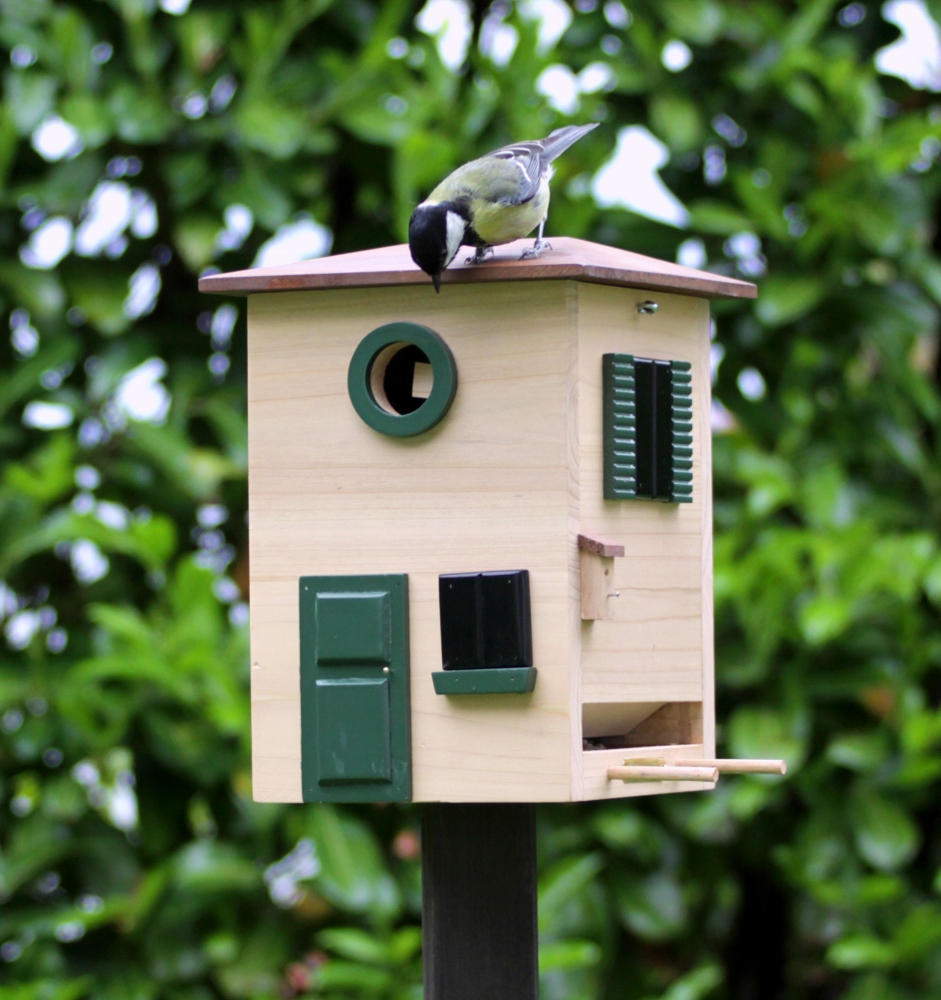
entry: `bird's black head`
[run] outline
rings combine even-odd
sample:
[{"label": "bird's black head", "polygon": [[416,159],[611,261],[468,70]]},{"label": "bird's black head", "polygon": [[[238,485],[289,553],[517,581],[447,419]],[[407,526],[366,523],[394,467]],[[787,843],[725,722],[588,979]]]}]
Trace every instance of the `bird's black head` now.
[{"label": "bird's black head", "polygon": [[409,223],[409,247],[413,261],[432,278],[436,291],[440,291],[440,274],[453,259],[463,240],[467,221],[452,202],[434,204],[423,203],[414,210]]}]

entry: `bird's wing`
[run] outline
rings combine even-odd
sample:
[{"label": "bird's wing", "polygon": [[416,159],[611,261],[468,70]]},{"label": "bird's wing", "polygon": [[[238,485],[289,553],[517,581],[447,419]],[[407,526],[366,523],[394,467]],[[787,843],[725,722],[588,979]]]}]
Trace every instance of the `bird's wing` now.
[{"label": "bird's wing", "polygon": [[522,204],[532,199],[538,191],[541,181],[549,165],[549,160],[545,158],[544,148],[541,141],[525,141],[503,147],[488,154],[484,159],[503,161],[510,169],[506,175],[515,174],[516,184],[516,192],[512,198],[502,197],[498,200],[507,204]]},{"label": "bird's wing", "polygon": [[567,126],[557,130],[545,139],[519,142],[497,149],[483,157],[465,164],[453,172],[432,191],[428,200],[434,202],[458,197],[483,198],[488,201],[508,206],[525,204],[535,197],[550,168],[551,162],[582,136],[595,127],[597,123],[581,126]]},{"label": "bird's wing", "polygon": [[532,199],[538,191],[542,179],[550,169],[550,163],[560,155],[582,136],[596,127],[598,123],[592,123],[581,126],[567,126],[554,131],[546,139],[515,143],[496,150],[483,159],[492,158],[503,160],[512,165],[520,175],[520,184],[518,198],[507,204],[522,204]]},{"label": "bird's wing", "polygon": [[508,205],[518,205],[532,199],[538,189],[538,172],[534,185],[524,161],[511,155],[503,156],[504,150],[500,150],[495,153],[470,162],[459,168],[431,193],[428,200],[441,200],[444,196],[453,197],[463,195],[470,198],[483,198],[488,201]]},{"label": "bird's wing", "polygon": [[599,123],[595,122],[579,126],[566,126],[555,131],[539,143],[543,149],[543,156],[549,162],[553,161],[573,144],[586,134],[595,128]]}]

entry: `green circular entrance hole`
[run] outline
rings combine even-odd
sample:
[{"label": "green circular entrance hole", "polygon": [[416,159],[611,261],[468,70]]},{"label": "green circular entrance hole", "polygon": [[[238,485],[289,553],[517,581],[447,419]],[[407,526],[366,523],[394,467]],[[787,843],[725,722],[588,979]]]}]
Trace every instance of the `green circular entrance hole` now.
[{"label": "green circular entrance hole", "polygon": [[432,329],[413,323],[390,323],[370,332],[358,345],[351,360],[348,375],[348,389],[351,401],[359,416],[374,430],[387,435],[401,437],[417,435],[432,428],[444,417],[451,405],[457,388],[457,370],[452,353],[442,338]]}]

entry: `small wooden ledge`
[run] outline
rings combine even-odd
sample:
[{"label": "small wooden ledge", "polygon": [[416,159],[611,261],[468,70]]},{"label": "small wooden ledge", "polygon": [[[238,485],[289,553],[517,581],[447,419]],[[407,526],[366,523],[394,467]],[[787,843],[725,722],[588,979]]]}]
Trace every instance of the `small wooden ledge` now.
[{"label": "small wooden ledge", "polygon": [[607,539],[580,534],[577,537],[578,547],[582,551],[609,558],[616,557],[623,557],[625,553],[625,546]]},{"label": "small wooden ledge", "polygon": [[613,581],[613,559],[625,555],[625,546],[605,538],[581,534],[577,536],[580,560],[581,592],[581,620],[596,620],[608,618],[608,597],[619,595],[612,591]]}]

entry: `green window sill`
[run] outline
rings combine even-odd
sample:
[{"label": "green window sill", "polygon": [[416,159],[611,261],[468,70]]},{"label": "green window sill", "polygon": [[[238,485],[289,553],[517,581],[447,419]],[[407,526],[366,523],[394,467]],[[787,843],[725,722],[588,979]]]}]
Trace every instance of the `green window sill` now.
[{"label": "green window sill", "polygon": [[432,676],[436,693],[441,695],[492,694],[523,694],[531,692],[535,685],[537,670],[533,667],[504,667],[500,668],[466,669],[434,672]]}]

